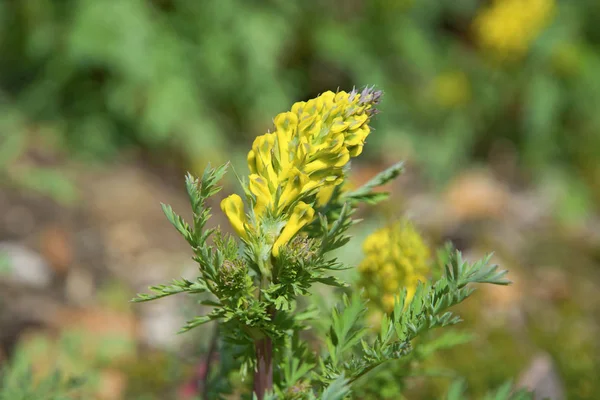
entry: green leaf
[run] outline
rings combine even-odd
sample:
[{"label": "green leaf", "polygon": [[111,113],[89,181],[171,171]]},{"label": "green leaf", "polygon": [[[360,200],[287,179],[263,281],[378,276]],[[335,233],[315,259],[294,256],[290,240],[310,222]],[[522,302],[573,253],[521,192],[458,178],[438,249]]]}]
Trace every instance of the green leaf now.
[{"label": "green leaf", "polygon": [[501,386],[497,389],[486,394],[483,400],[533,400],[533,394],[525,389],[514,390],[513,386],[512,381],[507,381]]},{"label": "green leaf", "polygon": [[185,220],[174,212],[171,206],[163,203],[161,203],[162,210],[169,221],[185,239],[189,243],[193,245],[193,236],[190,227]]},{"label": "green leaf", "polygon": [[407,303],[407,292],[405,288],[396,296],[394,309],[389,318],[383,317],[378,337],[371,343],[362,339],[361,327],[354,321],[361,317],[358,304],[355,299],[350,303],[347,297],[343,298],[345,308],[341,311],[334,309],[329,337],[327,341],[328,357],[322,364],[323,381],[328,382],[343,371],[348,377],[351,383],[383,363],[413,355],[413,357],[422,358],[440,349],[454,346],[465,342],[470,337],[462,334],[448,333],[431,342],[423,341],[417,342],[415,352],[412,348],[412,341],[419,336],[431,330],[459,323],[461,318],[446,310],[470,297],[474,289],[468,285],[475,283],[508,284],[504,276],[507,271],[498,271],[497,266],[488,266],[490,256],[471,264],[463,261],[460,252],[454,252],[446,266],[446,275],[434,282],[419,283],[411,300]]},{"label": "green leaf", "polygon": [[195,282],[190,281],[185,278],[181,280],[173,280],[170,285],[161,285],[151,286],[150,289],[153,293],[149,294],[138,294],[137,297],[131,300],[133,302],[142,302],[149,301],[172,295],[185,292],[193,294],[203,293],[208,291],[208,288],[205,282],[200,278]]},{"label": "green leaf", "polygon": [[354,295],[350,300],[346,294],[342,297],[343,307],[341,311],[336,307],[332,310],[332,323],[327,341],[328,347],[331,351],[329,355],[335,368],[342,360],[344,354],[353,346],[359,343],[367,331],[367,329],[359,325],[362,315],[366,312],[366,308],[365,304],[359,295]]},{"label": "green leaf", "polygon": [[343,246],[348,242],[350,238],[344,234],[354,222],[351,217],[354,211],[351,205],[347,202],[342,206],[339,217],[333,223],[330,228],[327,217],[319,213],[319,222],[322,234],[321,256]]},{"label": "green leaf", "polygon": [[509,399],[511,395],[512,387],[512,383],[513,382],[509,381],[505,383],[498,389],[497,390],[495,396],[495,400],[502,400]]},{"label": "green leaf", "polygon": [[446,332],[434,339],[419,346],[418,351],[423,357],[427,357],[432,354],[440,350],[447,349],[463,344],[470,342],[473,338],[473,334],[469,333],[462,332],[458,332],[451,330]]},{"label": "green leaf", "polygon": [[346,287],[350,286],[348,284],[333,276],[328,276],[324,277],[319,277],[314,280],[316,281],[326,285],[337,287]]},{"label": "green leaf", "polygon": [[466,384],[464,379],[460,379],[454,381],[450,386],[447,393],[446,400],[464,400],[465,398]]},{"label": "green leaf", "polygon": [[375,204],[388,198],[389,193],[377,193],[372,191],[377,187],[382,186],[394,179],[402,173],[404,169],[404,165],[403,162],[398,162],[380,173],[359,188],[342,196],[342,200],[359,202],[358,201],[366,202],[370,204]]},{"label": "green leaf", "polygon": [[321,395],[320,400],[342,400],[350,393],[349,382],[342,374],[336,379],[323,391]]},{"label": "green leaf", "polygon": [[205,316],[197,316],[192,319],[187,321],[185,325],[182,327],[178,333],[183,333],[188,331],[199,326],[222,317],[222,313],[219,309],[214,309],[211,313]]}]

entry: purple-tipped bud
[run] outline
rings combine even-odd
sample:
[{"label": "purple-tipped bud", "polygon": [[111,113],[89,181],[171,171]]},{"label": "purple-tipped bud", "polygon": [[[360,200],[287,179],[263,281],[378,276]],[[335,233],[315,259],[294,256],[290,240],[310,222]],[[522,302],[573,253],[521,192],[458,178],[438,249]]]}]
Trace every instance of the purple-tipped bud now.
[{"label": "purple-tipped bud", "polygon": [[352,102],[358,94],[358,90],[357,92],[356,87],[353,87],[352,91],[350,92],[349,93],[349,102]]},{"label": "purple-tipped bud", "polygon": [[363,90],[360,95],[360,97],[359,104],[363,105],[368,103],[373,104],[378,104],[380,100],[383,93],[382,91],[378,90],[374,90],[374,86],[368,87],[368,86],[363,89]]},{"label": "purple-tipped bud", "polygon": [[[383,94],[382,90],[375,90],[375,86],[366,86],[360,94],[359,105],[373,105],[371,106],[377,105],[380,101]],[[379,112],[376,108],[372,107],[367,111],[370,115],[374,115]]]}]

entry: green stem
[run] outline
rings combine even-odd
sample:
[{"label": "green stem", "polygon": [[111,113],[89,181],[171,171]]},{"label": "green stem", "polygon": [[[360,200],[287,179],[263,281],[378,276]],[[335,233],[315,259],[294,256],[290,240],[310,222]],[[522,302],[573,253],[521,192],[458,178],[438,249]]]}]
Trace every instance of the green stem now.
[{"label": "green stem", "polygon": [[349,379],[348,383],[350,384],[369,372],[375,368],[390,360],[386,360],[376,363],[372,364],[366,368],[358,374],[353,377]]}]

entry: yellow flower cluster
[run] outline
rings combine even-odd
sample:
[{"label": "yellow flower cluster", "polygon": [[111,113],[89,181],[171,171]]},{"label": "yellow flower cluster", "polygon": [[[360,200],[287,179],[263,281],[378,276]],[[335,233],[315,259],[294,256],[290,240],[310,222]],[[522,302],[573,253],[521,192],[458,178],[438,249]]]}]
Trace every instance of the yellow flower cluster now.
[{"label": "yellow flower cluster", "polygon": [[290,111],[279,114],[274,120],[275,131],[256,138],[247,159],[250,172],[248,187],[253,199],[252,211],[247,216],[241,197],[234,194],[223,200],[221,206],[238,235],[247,240],[249,233],[259,234],[264,221],[284,221],[285,225],[279,232],[261,232],[273,236],[272,255],[278,256],[280,247],[286,243],[305,225],[313,221],[315,212],[312,203],[326,203],[334,188],[344,180],[343,168],[351,158],[359,155],[370,132],[369,122],[382,93],[366,87],[362,92],[326,92],[314,99],[304,102],[295,103]]},{"label": "yellow flower cluster", "polygon": [[369,298],[377,302],[387,313],[393,309],[395,297],[404,286],[407,290],[407,298],[409,302],[414,295],[419,280],[425,282],[425,277],[429,271],[428,262],[430,255],[430,250],[412,224],[407,221],[400,221],[375,232],[368,237],[363,244],[363,250],[365,254],[365,258],[359,266],[360,282],[365,289]]},{"label": "yellow flower cluster", "polygon": [[474,26],[477,37],[482,47],[504,58],[514,58],[519,57],[526,53],[530,45],[534,41],[551,18],[555,4],[555,0],[496,0],[489,8],[485,9],[477,16]]}]

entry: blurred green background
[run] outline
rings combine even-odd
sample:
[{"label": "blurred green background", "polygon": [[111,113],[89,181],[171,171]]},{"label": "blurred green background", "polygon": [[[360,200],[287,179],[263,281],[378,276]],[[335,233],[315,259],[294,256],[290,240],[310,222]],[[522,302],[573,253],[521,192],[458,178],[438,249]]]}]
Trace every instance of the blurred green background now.
[{"label": "blurred green background", "polygon": [[[267,131],[275,114],[287,110],[293,102],[311,98],[325,91],[374,85],[386,93],[358,169],[357,181],[398,159],[406,160],[410,172],[398,191],[402,200],[391,200],[382,212],[400,215],[410,203],[411,193],[419,193],[446,205],[455,219],[420,223],[433,245],[448,238],[467,243],[468,248],[500,249],[500,254],[522,278],[517,308],[536,304],[516,340],[505,324],[494,328],[482,320],[484,340],[444,358],[467,376],[476,393],[520,373],[539,349],[551,353],[570,399],[593,399],[600,391],[599,383],[590,378],[600,367],[600,350],[591,338],[598,334],[600,238],[600,3],[596,0],[307,0],[299,2],[287,0],[62,0],[0,1],[0,218],[0,246],[23,246],[38,253],[52,269],[46,290],[61,306],[110,307],[105,299],[132,292],[118,285],[143,286],[137,279],[164,241],[152,242],[152,234],[161,238],[169,226],[147,222],[162,217],[156,204],[182,196],[182,171],[200,172],[208,161],[216,163],[232,160],[238,172],[244,173],[244,157],[254,137]],[[90,300],[72,299],[67,291],[84,284],[70,275],[91,269]],[[531,293],[545,285],[566,285],[568,294],[553,303]],[[510,246],[502,254],[503,231],[524,233],[517,250]],[[506,194],[521,217],[491,212]],[[161,262],[177,269],[185,262],[170,259]],[[375,228],[366,224],[357,234],[358,238]],[[486,171],[481,193],[480,176],[467,171]],[[471,321],[483,307],[474,301]],[[518,202],[528,193],[536,194],[529,203]],[[529,215],[535,222],[532,228],[522,227]],[[549,283],[540,277],[552,274],[559,276]],[[25,293],[28,282],[17,285],[19,293]],[[145,260],[123,257],[128,251]],[[164,252],[185,251],[165,245]],[[142,266],[124,271],[128,263]]]}]

